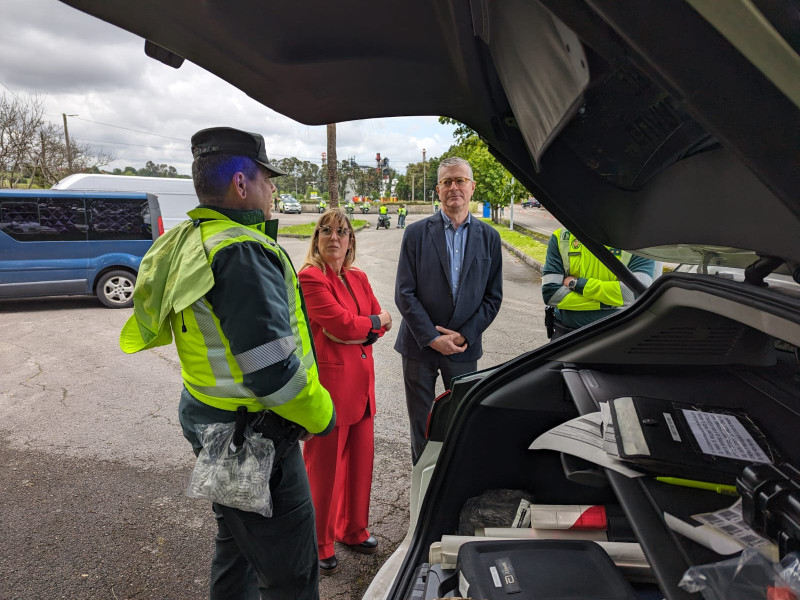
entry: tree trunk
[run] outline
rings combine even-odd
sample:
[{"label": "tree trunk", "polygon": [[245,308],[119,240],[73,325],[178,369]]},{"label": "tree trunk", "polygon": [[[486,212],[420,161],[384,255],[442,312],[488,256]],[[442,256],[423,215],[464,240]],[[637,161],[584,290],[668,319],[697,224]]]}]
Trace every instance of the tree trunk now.
[{"label": "tree trunk", "polygon": [[330,208],[335,208],[339,206],[338,173],[338,161],[336,151],[336,123],[327,124],[327,176],[329,196],[329,204]]}]

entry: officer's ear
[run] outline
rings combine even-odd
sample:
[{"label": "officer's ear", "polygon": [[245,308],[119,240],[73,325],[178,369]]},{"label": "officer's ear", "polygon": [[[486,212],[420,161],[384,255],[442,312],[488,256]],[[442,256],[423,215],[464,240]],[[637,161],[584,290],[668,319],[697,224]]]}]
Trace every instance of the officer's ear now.
[{"label": "officer's ear", "polygon": [[234,173],[231,179],[231,187],[237,196],[242,199],[245,199],[247,194],[247,179],[244,173],[239,171]]}]

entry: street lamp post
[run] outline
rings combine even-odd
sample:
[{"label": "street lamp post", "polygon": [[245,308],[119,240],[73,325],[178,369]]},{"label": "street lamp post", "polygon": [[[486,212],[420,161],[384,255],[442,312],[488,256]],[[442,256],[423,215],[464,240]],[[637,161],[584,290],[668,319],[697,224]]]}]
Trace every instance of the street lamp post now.
[{"label": "street lamp post", "polygon": [[512,192],[510,202],[510,221],[509,228],[512,232],[514,229],[514,200],[515,198],[513,192],[513,187],[515,183],[515,179],[513,176],[511,179]]},{"label": "street lamp post", "polygon": [[426,162],[425,164],[426,156],[426,150],[424,147],[422,151],[423,157],[423,200],[425,200],[426,196]]},{"label": "street lamp post", "polygon": [[72,163],[72,159],[69,138],[67,120],[67,116],[79,116],[76,114],[72,114],[68,115],[64,113],[62,113],[65,135],[66,150],[68,163],[68,167],[71,175],[73,170]]}]

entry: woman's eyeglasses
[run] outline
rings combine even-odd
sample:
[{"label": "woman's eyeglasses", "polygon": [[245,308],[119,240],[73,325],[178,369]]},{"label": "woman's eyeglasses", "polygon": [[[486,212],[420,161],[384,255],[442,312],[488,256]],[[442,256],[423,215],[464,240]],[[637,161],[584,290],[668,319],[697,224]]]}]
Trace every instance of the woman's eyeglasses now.
[{"label": "woman's eyeglasses", "polygon": [[340,238],[349,236],[350,229],[346,227],[340,227],[336,229],[326,225],[327,226],[320,226],[319,229],[320,234],[324,236],[331,236],[334,231]]},{"label": "woman's eyeglasses", "polygon": [[459,177],[455,178],[446,178],[439,181],[438,184],[444,188],[448,188],[452,183],[456,183],[459,188],[463,188],[467,186],[472,180],[468,178],[464,177]]}]

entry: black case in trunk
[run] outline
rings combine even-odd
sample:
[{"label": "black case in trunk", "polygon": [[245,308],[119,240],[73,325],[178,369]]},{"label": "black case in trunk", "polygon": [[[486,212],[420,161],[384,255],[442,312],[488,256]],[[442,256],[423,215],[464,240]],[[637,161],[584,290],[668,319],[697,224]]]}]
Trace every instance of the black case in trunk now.
[{"label": "black case in trunk", "polygon": [[594,542],[557,540],[497,540],[489,541],[468,542],[461,547],[458,554],[458,591],[465,597],[493,600],[633,600],[636,594],[604,550]]}]

